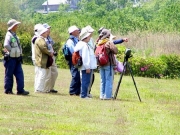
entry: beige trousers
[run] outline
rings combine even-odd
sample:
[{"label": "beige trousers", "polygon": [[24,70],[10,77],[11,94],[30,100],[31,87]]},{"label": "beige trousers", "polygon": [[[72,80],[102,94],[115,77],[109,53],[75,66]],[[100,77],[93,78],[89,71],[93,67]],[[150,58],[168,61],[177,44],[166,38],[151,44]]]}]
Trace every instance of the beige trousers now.
[{"label": "beige trousers", "polygon": [[34,83],[35,87],[35,92],[48,92],[50,90],[51,84],[51,72],[50,68],[48,69],[43,68],[36,66],[35,67],[35,85]]},{"label": "beige trousers", "polygon": [[51,72],[50,70],[51,74],[51,79],[50,90],[53,90],[55,85],[56,80],[58,76],[57,64],[56,66],[55,61],[55,57],[53,57],[53,61],[54,59],[52,66],[50,68]]}]

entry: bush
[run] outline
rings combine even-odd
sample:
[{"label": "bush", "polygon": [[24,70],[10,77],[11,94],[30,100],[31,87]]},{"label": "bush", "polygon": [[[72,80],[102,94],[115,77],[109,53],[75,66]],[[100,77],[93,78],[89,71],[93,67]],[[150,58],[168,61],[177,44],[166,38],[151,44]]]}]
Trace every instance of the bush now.
[{"label": "bush", "polygon": [[161,58],[167,65],[167,67],[164,73],[164,76],[167,78],[180,78],[180,56],[178,55],[172,54],[170,55],[162,55]]},{"label": "bush", "polygon": [[137,76],[148,77],[155,77],[160,78],[164,73],[167,67],[166,63],[159,58],[145,58],[147,59],[140,57],[134,57],[130,59],[130,63],[133,71],[133,74]]}]

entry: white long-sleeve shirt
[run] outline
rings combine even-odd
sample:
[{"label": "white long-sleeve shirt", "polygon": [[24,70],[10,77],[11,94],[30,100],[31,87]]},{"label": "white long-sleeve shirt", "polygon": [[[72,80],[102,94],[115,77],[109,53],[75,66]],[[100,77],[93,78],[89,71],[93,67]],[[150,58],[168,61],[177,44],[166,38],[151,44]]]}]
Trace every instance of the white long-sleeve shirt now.
[{"label": "white long-sleeve shirt", "polygon": [[93,69],[97,68],[97,64],[95,56],[91,55],[90,52],[90,48],[87,43],[83,41],[79,41],[74,48],[74,49],[75,52],[79,51],[80,55],[82,58],[83,64],[80,69],[80,70]]}]

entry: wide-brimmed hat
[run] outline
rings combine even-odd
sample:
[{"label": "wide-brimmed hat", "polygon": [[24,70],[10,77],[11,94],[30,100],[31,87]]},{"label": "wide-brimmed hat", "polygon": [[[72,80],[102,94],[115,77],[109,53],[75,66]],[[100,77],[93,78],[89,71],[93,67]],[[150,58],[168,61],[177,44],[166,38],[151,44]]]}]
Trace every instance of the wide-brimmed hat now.
[{"label": "wide-brimmed hat", "polygon": [[111,30],[105,29],[103,29],[99,35],[100,39],[110,38]]},{"label": "wide-brimmed hat", "polygon": [[80,40],[82,40],[86,38],[92,34],[86,30],[88,29],[84,28],[82,28],[81,32],[79,38],[80,36]]},{"label": "wide-brimmed hat", "polygon": [[73,25],[74,26],[70,26],[68,29],[68,33],[70,34],[76,30],[80,30],[79,29],[77,26]]},{"label": "wide-brimmed hat", "polygon": [[38,25],[37,30],[37,34],[36,32],[37,36],[40,36],[47,31],[49,30],[42,25]]},{"label": "wide-brimmed hat", "polygon": [[10,20],[9,20],[7,24],[8,26],[8,30],[10,30],[16,25],[20,24],[21,22],[14,20],[16,19],[12,19]]},{"label": "wide-brimmed hat", "polygon": [[43,26],[48,29],[52,27],[50,26],[46,23],[44,23]]},{"label": "wide-brimmed hat", "polygon": [[98,34],[100,34],[101,33],[103,29],[104,29],[106,28],[102,27],[98,30]]},{"label": "wide-brimmed hat", "polygon": [[90,25],[89,25],[85,27],[87,31],[91,33],[95,31]]},{"label": "wide-brimmed hat", "polygon": [[42,27],[42,24],[38,23],[40,24],[36,24],[34,27],[34,34],[37,35],[38,35],[38,29]]}]

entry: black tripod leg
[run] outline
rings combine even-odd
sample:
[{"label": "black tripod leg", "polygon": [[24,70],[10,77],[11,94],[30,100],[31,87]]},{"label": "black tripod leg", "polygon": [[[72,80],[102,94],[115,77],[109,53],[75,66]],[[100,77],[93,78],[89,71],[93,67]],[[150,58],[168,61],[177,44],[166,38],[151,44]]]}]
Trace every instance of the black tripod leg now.
[{"label": "black tripod leg", "polygon": [[[115,92],[114,95],[113,99],[116,99],[119,89],[122,79],[123,76],[125,71],[125,68],[124,68],[122,73],[121,74],[117,87]],[[124,67],[126,67],[126,63],[125,62]]]},{"label": "black tripod leg", "polygon": [[128,68],[129,68],[132,79],[134,83],[134,85],[136,89],[137,94],[140,102],[141,102],[141,99],[136,85],[133,75],[131,68],[128,62],[127,64]]}]

